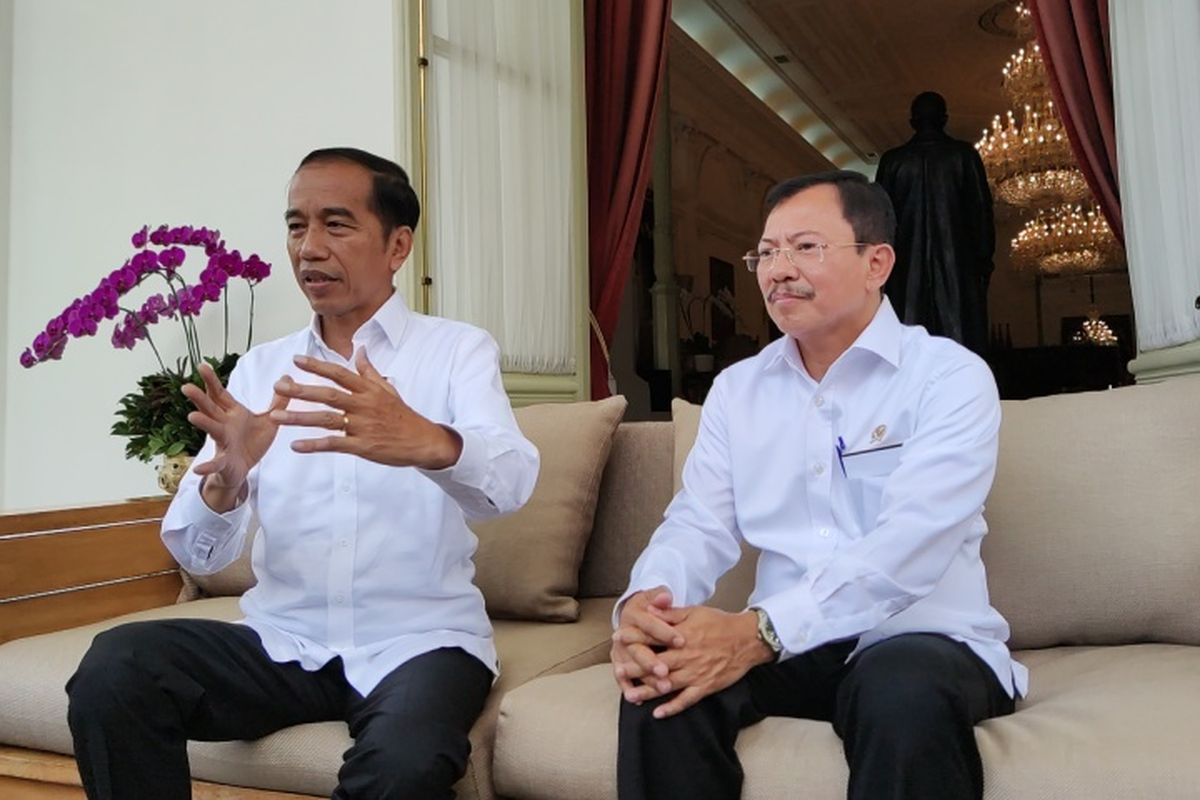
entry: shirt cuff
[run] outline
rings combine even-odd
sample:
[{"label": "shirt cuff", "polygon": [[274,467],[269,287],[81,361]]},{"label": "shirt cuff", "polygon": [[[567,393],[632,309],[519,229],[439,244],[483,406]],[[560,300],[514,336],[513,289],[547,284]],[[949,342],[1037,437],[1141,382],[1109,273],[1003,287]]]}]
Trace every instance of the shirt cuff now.
[{"label": "shirt cuff", "polygon": [[753,606],[761,608],[767,613],[785,649],[780,655],[780,660],[808,651],[823,643],[814,639],[814,629],[818,627],[822,619],[822,612],[807,587],[796,587],[752,603]]},{"label": "shirt cuff", "polygon": [[223,514],[215,511],[202,499],[202,482],[192,491],[181,497],[183,518],[192,520],[197,532],[192,542],[191,551],[194,566],[191,571],[199,573],[204,564],[210,560],[214,554],[219,553],[230,538],[245,524],[250,513],[250,504],[244,499],[237,506]]},{"label": "shirt cuff", "polygon": [[461,438],[462,448],[457,461],[451,466],[440,469],[420,469],[420,471],[454,497],[453,487],[467,487],[481,492],[490,499],[489,470],[490,464],[487,443],[481,435],[472,431],[464,431],[450,427]]}]

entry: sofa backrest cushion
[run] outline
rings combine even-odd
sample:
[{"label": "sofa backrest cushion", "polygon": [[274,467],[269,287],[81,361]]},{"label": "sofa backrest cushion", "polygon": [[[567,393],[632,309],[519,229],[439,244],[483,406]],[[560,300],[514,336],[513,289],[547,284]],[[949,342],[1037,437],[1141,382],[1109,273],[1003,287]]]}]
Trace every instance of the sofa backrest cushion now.
[{"label": "sofa backrest cushion", "polygon": [[581,563],[593,528],[599,490],[615,432],[628,404],[622,395],[593,402],[541,404],[515,409],[516,419],[523,433],[539,449],[541,461],[537,484],[529,501],[515,513],[494,519],[469,523],[480,540],[476,556],[476,584],[483,593],[491,617],[571,622],[578,618],[577,590]]},{"label": "sofa backrest cushion", "polygon": [[618,428],[602,481],[594,528],[585,556],[580,579],[580,596],[602,597],[621,594],[628,584],[631,567],[662,518],[662,514],[672,495],[671,473],[673,461],[673,425],[669,422],[625,422]]},{"label": "sofa backrest cushion", "polygon": [[1115,644],[1147,641],[1200,644],[1200,438],[1200,378],[1175,378],[1164,383],[1003,403],[998,473],[984,513],[991,529],[982,546],[994,606],[1005,615],[1012,629],[1011,645],[1016,649],[1072,644]]}]

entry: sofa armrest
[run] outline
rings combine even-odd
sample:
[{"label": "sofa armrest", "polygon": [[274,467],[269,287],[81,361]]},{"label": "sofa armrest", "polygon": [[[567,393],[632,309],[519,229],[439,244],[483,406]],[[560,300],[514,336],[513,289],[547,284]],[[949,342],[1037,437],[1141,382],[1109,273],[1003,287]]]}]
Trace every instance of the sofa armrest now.
[{"label": "sofa armrest", "polygon": [[182,585],[178,566],[161,542],[158,532],[170,498],[162,497],[75,508],[0,514],[0,642],[92,623],[135,611],[174,603]]}]

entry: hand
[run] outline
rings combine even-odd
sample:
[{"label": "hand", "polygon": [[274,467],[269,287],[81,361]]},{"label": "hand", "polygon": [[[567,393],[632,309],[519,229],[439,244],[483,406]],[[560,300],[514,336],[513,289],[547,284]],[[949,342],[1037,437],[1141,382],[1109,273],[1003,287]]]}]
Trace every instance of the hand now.
[{"label": "hand", "polygon": [[337,365],[299,355],[294,360],[299,369],[331,380],[345,390],[300,384],[285,376],[276,383],[275,390],[283,397],[311,401],[329,406],[333,410],[304,412],[279,409],[272,411],[271,418],[277,424],[324,428],[340,431],[341,435],[294,441],[291,448],[300,453],[329,451],[351,453],[381,464],[396,466],[414,466],[427,469],[444,469],[457,463],[462,449],[462,438],[450,428],[436,424],[412,410],[395,389],[371,364],[364,350],[360,349],[356,358],[357,374]]},{"label": "hand", "polygon": [[757,615],[752,610],[735,614],[704,606],[691,606],[677,609],[651,610],[685,637],[687,645],[662,652],[660,659],[668,668],[667,691],[677,691],[678,695],[654,709],[654,717],[661,719],[677,714],[709,695],[719,692],[742,678],[752,667],[772,661],[776,655],[758,638]]},{"label": "hand", "polygon": [[685,641],[683,636],[651,611],[671,609],[673,600],[670,592],[664,585],[654,589],[637,592],[626,600],[621,609],[618,629],[613,633],[610,655],[614,668],[614,676],[624,695],[632,702],[641,702],[657,695],[655,688],[661,685],[666,692],[668,668],[654,651],[653,647],[682,647]]},{"label": "hand", "polygon": [[236,401],[221,384],[212,367],[203,362],[198,369],[205,386],[204,390],[190,383],[184,385],[182,391],[198,410],[188,413],[188,421],[209,435],[216,448],[215,456],[209,461],[193,466],[193,472],[205,477],[202,487],[203,500],[216,512],[224,513],[236,506],[250,470],[258,463],[274,441],[278,427],[269,415],[285,407],[288,399],[276,394],[266,412],[255,414]]}]

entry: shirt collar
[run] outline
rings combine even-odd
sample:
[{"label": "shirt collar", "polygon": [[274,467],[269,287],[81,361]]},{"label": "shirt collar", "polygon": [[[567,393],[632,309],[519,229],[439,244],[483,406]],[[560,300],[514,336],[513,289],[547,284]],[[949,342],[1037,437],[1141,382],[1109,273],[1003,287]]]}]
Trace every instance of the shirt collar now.
[{"label": "shirt collar", "polygon": [[[900,322],[888,298],[884,296],[878,309],[872,320],[847,350],[864,350],[875,354],[895,367],[899,367],[900,361],[901,340],[904,326]],[[807,375],[798,349],[791,336],[784,335],[767,346],[765,368],[771,368],[781,362],[787,363]]]},{"label": "shirt collar", "polygon": [[[400,293],[394,290],[391,295],[372,317],[355,332],[353,339],[356,350],[359,345],[375,340],[380,334],[384,335],[392,349],[398,348],[405,332],[411,313]],[[309,353],[317,348],[329,351],[322,338],[318,315],[314,313],[309,325]]]}]

